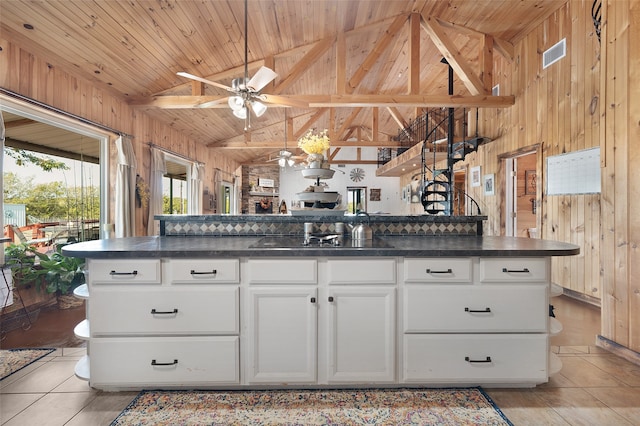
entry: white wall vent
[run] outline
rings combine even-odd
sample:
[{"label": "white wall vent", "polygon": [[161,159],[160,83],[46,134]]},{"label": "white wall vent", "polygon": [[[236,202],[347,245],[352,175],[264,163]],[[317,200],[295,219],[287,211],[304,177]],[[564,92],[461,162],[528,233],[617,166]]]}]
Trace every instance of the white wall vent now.
[{"label": "white wall vent", "polygon": [[500,88],[499,84],[496,84],[492,89],[492,96],[499,96],[500,94]]},{"label": "white wall vent", "polygon": [[543,69],[544,69],[566,56],[566,39],[562,39],[562,40],[554,45],[548,49],[543,53]]}]

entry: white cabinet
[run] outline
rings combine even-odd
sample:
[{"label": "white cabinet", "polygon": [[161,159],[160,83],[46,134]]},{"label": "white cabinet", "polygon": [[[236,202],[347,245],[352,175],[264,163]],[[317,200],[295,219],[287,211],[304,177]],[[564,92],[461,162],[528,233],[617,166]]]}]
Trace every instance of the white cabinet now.
[{"label": "white cabinet", "polygon": [[133,285],[127,287],[119,286],[97,286],[91,290],[95,302],[91,307],[92,336],[117,335],[158,335],[181,334],[239,334],[239,286],[223,285],[202,287],[178,286],[146,288]]},{"label": "white cabinet", "polygon": [[296,259],[284,258],[275,260],[251,259],[247,261],[247,298],[246,311],[243,316],[247,321],[246,345],[247,383],[268,383],[275,384],[298,383],[314,384],[337,383],[391,383],[395,382],[396,322],[396,258],[370,259],[323,259],[313,263]]},{"label": "white cabinet", "polygon": [[89,311],[90,335],[90,385],[102,389],[114,389],[168,386],[172,387],[228,385],[240,383],[240,310],[239,259],[216,259],[176,260],[145,259],[121,260],[92,260],[88,263],[91,306]]},{"label": "white cabinet", "polygon": [[92,339],[91,372],[91,384],[98,387],[113,386],[119,388],[155,386],[213,385],[239,383],[239,336],[218,336],[184,337],[176,336],[171,337],[105,338]]},{"label": "white cabinet", "polygon": [[248,327],[247,337],[248,383],[316,383],[317,339],[317,289],[313,287],[292,287],[288,288],[266,287],[252,288],[248,289],[249,309],[247,313]]},{"label": "white cabinet", "polygon": [[87,263],[91,286],[106,284],[122,284],[129,285],[133,283],[140,284],[161,284],[161,263],[159,259],[99,259],[89,259]]},{"label": "white cabinet", "polygon": [[396,289],[383,287],[379,288],[351,286],[329,289],[328,303],[327,334],[327,379],[329,383],[352,383],[393,382],[395,378],[395,361]]},{"label": "white cabinet", "polygon": [[547,366],[548,340],[545,334],[413,334],[405,336],[403,349],[405,356],[403,376],[406,382],[454,384],[504,384],[541,383],[547,381]]},{"label": "white cabinet", "polygon": [[402,311],[402,380],[407,383],[478,384],[514,384],[531,386],[548,381],[549,349],[549,258],[503,258],[431,259],[407,258],[404,262],[404,275]]},{"label": "white cabinet", "polygon": [[404,293],[404,333],[452,332],[546,332],[548,307],[546,286],[526,284],[511,286],[490,284],[486,285],[451,286],[447,285],[406,285]]},{"label": "white cabinet", "polygon": [[287,257],[265,257],[201,259],[90,260],[88,287],[92,299],[87,321],[77,327],[77,333],[88,337],[92,354],[81,364],[89,369],[90,386],[108,390],[134,388],[314,386],[492,385],[531,386],[544,382],[561,366],[549,349],[549,336],[561,328],[559,322],[549,320],[550,258],[541,257],[445,257],[425,258],[367,257],[309,257],[297,254]]}]

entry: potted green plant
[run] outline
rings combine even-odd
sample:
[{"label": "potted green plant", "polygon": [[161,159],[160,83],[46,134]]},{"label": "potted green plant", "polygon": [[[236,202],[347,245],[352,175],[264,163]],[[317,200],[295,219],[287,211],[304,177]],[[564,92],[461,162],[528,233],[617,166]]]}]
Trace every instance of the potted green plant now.
[{"label": "potted green plant", "polygon": [[65,256],[61,253],[61,247],[58,247],[54,253],[40,260],[40,264],[45,273],[44,278],[46,282],[46,292],[56,294],[59,308],[64,309],[80,306],[83,301],[73,296],[73,291],[79,286],[85,283],[85,277],[83,269],[85,263],[85,259]]},{"label": "potted green plant", "polygon": [[37,258],[41,261],[48,258],[46,254],[39,253],[36,246],[25,243],[11,244],[4,248],[5,258],[5,267],[11,270],[12,279],[15,286],[22,286],[27,287],[35,284],[38,289],[38,285],[42,283],[41,279],[46,272],[39,265],[36,261]]}]

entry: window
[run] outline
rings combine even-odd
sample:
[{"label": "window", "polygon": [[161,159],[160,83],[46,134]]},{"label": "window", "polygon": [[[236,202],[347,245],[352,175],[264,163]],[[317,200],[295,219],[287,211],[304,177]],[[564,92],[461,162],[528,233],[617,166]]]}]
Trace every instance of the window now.
[{"label": "window", "polygon": [[[103,129],[24,101],[0,94],[0,106],[3,116],[11,117],[20,116],[20,123],[8,126],[6,132],[7,146],[14,146],[19,149],[68,160],[72,167],[59,179],[52,177],[53,180],[61,180],[69,190],[74,189],[78,194],[72,198],[79,200],[79,208],[73,210],[73,214],[68,218],[58,217],[67,226],[74,222],[73,230],[78,229],[77,239],[106,238],[108,230],[105,224],[114,222],[109,217],[108,203],[110,186],[108,184],[108,142],[117,136]],[[18,131],[29,132],[29,126],[36,126],[52,134],[63,135],[62,142],[56,138],[42,138],[34,134],[27,138],[27,132],[20,135]],[[93,167],[96,171],[95,179],[90,171]],[[92,189],[96,189],[99,193],[94,198]],[[77,168],[79,174],[75,174],[73,168]],[[87,228],[90,222],[91,228]]]},{"label": "window", "polygon": [[166,164],[167,172],[164,176],[162,181],[163,195],[163,214],[188,214],[187,205],[188,200],[187,179],[187,163],[183,160],[174,157],[166,153]]},{"label": "window", "polygon": [[347,214],[355,214],[359,211],[366,211],[367,207],[366,203],[367,201],[367,197],[366,195],[367,191],[366,187],[347,187]]}]

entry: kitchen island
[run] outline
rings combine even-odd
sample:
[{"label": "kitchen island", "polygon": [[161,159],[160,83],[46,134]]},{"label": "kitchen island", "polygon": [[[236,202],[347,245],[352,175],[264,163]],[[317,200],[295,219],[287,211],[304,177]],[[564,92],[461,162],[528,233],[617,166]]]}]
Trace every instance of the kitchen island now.
[{"label": "kitchen island", "polygon": [[[88,320],[77,332],[88,341],[88,356],[78,363],[77,374],[89,380],[91,387],[106,390],[153,388],[200,388],[227,389],[288,387],[431,386],[534,386],[544,382],[561,367],[558,358],[550,352],[549,337],[561,328],[549,314],[549,300],[557,291],[550,281],[551,257],[579,254],[578,246],[545,240],[467,235],[444,236],[404,235],[377,231],[366,245],[343,236],[340,245],[304,245],[297,228],[285,234],[207,236],[168,235],[82,242],[64,247],[65,255],[87,258],[88,276],[87,292]],[[384,229],[396,229],[385,222]]]}]

